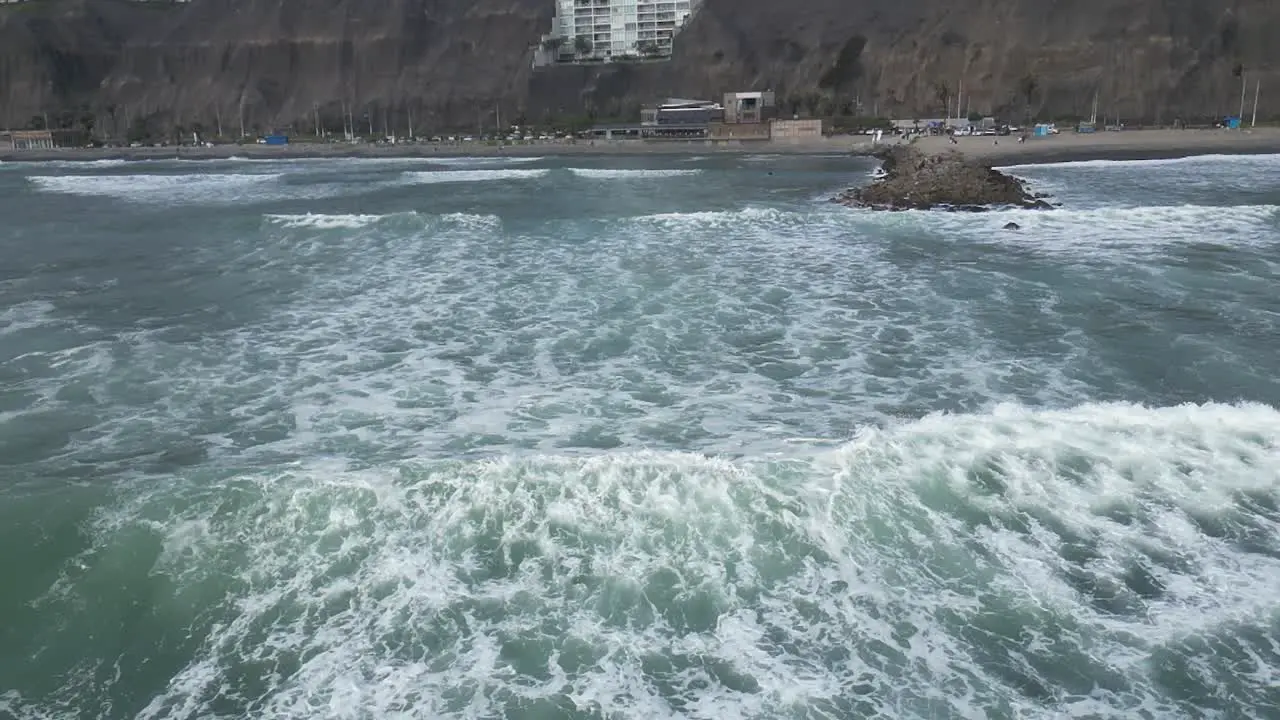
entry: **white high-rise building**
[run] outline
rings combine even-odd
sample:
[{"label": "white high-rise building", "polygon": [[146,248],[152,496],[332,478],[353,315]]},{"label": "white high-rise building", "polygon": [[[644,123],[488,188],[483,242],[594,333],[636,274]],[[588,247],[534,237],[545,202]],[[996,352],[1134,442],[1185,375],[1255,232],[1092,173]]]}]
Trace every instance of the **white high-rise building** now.
[{"label": "white high-rise building", "polygon": [[[557,0],[557,11],[550,37],[560,38],[562,55],[606,60],[619,56],[661,57],[670,55],[674,36],[681,29],[701,0]],[[577,38],[584,38],[591,43],[589,52],[581,53],[576,46]]]}]

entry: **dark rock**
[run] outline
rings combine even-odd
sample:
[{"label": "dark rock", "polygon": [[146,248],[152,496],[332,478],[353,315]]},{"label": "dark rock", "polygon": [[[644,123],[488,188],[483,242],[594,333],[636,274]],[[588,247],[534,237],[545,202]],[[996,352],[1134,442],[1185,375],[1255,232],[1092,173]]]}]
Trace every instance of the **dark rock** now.
[{"label": "dark rock", "polygon": [[1004,230],[1020,230],[1021,226],[1015,222],[1008,222],[1003,227]]},{"label": "dark rock", "polygon": [[844,192],[835,200],[849,206],[883,210],[932,209],[953,211],[980,212],[997,206],[1033,209],[1046,209],[1052,206],[1028,192],[1022,181],[953,151],[935,155],[927,155],[911,145],[895,145],[877,153],[885,173],[883,178],[868,185]]}]

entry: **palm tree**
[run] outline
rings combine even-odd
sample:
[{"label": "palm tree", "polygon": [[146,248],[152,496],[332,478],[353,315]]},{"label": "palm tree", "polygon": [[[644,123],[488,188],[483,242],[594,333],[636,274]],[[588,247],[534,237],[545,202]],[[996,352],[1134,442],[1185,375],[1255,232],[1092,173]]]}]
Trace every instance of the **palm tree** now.
[{"label": "palm tree", "polygon": [[574,38],[574,48],[577,55],[586,55],[592,52],[593,48],[592,42],[587,36],[579,35]]}]

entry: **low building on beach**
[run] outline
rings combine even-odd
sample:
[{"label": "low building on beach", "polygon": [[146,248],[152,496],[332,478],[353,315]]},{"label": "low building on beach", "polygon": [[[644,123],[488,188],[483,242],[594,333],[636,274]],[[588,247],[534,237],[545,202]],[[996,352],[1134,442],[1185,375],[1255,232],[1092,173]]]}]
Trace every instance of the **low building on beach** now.
[{"label": "low building on beach", "polygon": [[662,104],[641,108],[641,125],[646,126],[682,125],[700,124],[705,125],[723,120],[725,115],[724,107],[712,101],[678,98],[668,98]]},{"label": "low building on beach", "polygon": [[608,140],[704,140],[714,143],[764,142],[775,141],[791,144],[823,140],[823,122],[819,119],[777,119],[774,93],[767,91],[725,93],[723,104],[705,100],[678,98],[668,98],[664,102],[642,108],[640,124],[598,125],[588,132],[591,137]]},{"label": "low building on beach", "polygon": [[723,99],[724,115],[724,123],[729,124],[739,124],[766,123],[776,115],[776,106],[775,93],[769,91],[727,92]]},{"label": "low building on beach", "polygon": [[48,150],[56,147],[52,132],[48,130],[26,130],[16,131],[0,131],[0,150],[22,151],[31,150]]}]

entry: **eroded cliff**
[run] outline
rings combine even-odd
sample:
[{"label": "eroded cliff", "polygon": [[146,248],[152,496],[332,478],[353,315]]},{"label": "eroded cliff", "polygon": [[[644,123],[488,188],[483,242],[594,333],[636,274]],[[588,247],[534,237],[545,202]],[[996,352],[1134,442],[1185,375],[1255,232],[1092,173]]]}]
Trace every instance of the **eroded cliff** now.
[{"label": "eroded cliff", "polygon": [[88,113],[101,131],[120,136],[127,128],[157,131],[197,125],[235,135],[243,118],[247,131],[287,127],[341,129],[345,108],[361,128],[391,126],[403,133],[412,115],[418,128],[493,126],[493,117],[538,119],[568,115],[628,116],[643,102],[667,95],[714,97],[729,89],[774,89],[793,112],[939,116],[964,84],[962,107],[975,112],[1041,116],[1088,115],[1096,92],[1102,114],[1137,122],[1210,117],[1236,111],[1241,95],[1235,65],[1263,83],[1262,116],[1280,114],[1267,89],[1280,93],[1280,53],[1269,40],[1280,31],[1280,4],[1265,0],[980,0],[962,5],[941,0],[794,0],[706,0],[680,37],[671,62],[626,66],[531,68],[532,47],[551,22],[553,0],[200,0],[176,5],[105,0],[34,0],[0,9],[0,120],[17,127],[46,112],[63,124]]}]

